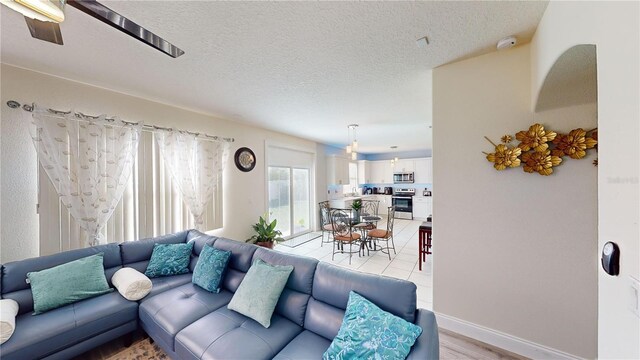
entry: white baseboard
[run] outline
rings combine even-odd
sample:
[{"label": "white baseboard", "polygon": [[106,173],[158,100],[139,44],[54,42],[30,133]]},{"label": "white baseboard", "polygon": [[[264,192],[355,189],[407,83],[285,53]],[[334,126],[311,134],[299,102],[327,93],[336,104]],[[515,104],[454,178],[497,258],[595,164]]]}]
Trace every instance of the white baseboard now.
[{"label": "white baseboard", "polygon": [[532,359],[548,360],[555,359],[569,359],[574,360],[580,358],[570,354],[529,341],[479,325],[447,315],[436,313],[436,319],[439,327],[491,345]]}]

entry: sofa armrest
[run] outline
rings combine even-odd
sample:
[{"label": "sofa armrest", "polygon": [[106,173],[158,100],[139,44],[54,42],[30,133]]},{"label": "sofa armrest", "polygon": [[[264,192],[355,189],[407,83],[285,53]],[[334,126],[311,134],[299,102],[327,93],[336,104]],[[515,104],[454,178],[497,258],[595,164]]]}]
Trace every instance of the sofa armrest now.
[{"label": "sofa armrest", "polygon": [[418,338],[412,348],[406,360],[414,360],[439,359],[439,341],[438,328],[435,316],[433,312],[423,309],[417,309],[415,324],[421,327],[423,330],[422,334]]}]

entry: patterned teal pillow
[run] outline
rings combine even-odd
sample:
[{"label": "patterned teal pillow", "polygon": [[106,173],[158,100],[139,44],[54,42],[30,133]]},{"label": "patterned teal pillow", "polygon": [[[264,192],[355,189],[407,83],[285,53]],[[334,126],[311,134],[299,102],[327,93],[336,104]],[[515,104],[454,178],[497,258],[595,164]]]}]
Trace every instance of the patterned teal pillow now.
[{"label": "patterned teal pillow", "polygon": [[34,315],[85,299],[101,295],[113,291],[109,286],[105,277],[103,261],[103,253],[96,254],[40,271],[27,273],[32,293],[34,305]]},{"label": "patterned teal pillow", "polygon": [[155,244],[150,261],[144,274],[150,278],[164,276],[168,276],[189,273],[189,268],[190,258],[193,246],[193,242],[182,244]]},{"label": "patterned teal pillow", "polygon": [[210,245],[206,245],[200,254],[198,261],[193,271],[192,282],[210,292],[219,293],[220,289],[220,285],[229,260],[231,255],[231,251],[225,251],[217,249]]},{"label": "patterned teal pillow", "polygon": [[340,330],[328,349],[323,355],[323,360],[336,359],[391,359],[405,359],[409,353],[413,345],[422,332],[422,328],[390,313],[384,311],[368,300],[355,292],[351,290],[347,307]]},{"label": "patterned teal pillow", "polygon": [[267,263],[260,259],[256,259],[253,264],[249,269],[228,305],[228,309],[238,312],[256,321],[266,328],[269,328],[272,315],[282,292],[294,267],[290,265],[272,265]]}]

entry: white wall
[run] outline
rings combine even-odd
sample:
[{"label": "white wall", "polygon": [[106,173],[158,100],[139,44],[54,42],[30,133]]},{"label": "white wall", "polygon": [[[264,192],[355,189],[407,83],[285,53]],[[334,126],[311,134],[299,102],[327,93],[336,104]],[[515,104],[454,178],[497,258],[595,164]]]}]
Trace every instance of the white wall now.
[{"label": "white wall", "polygon": [[481,152],[492,152],[493,146],[484,139],[485,135],[497,143],[504,134],[514,134],[536,122],[541,122],[554,129],[565,132],[577,127],[592,128],[596,126],[595,103],[535,114],[531,113],[530,48],[526,45],[443,66],[433,70],[433,128],[434,134],[433,185],[437,190],[434,194],[434,309],[438,314],[521,339],[536,346],[587,358],[596,357],[597,315],[597,169],[592,164],[594,154],[583,160],[567,160],[549,177],[523,172],[523,167],[497,172]]},{"label": "white wall", "polygon": [[547,74],[556,60],[565,51],[577,44],[595,44],[597,52],[599,142],[598,231],[598,251],[606,241],[615,241],[621,249],[620,275],[616,277],[608,276],[599,268],[598,328],[598,358],[621,359],[640,358],[640,319],[629,310],[630,275],[640,280],[640,231],[639,227],[640,209],[639,173],[640,135],[640,4],[636,2],[617,3],[607,2],[552,2],[548,6],[532,42],[532,107],[536,102],[537,96]]},{"label": "white wall", "polygon": [[[250,226],[266,211],[264,152],[266,140],[318,153],[319,158],[324,159],[323,147],[314,142],[166,105],[92,86],[2,64],[1,69],[1,116],[2,140],[0,144],[1,164],[0,196],[2,201],[0,210],[2,262],[38,256],[38,217],[35,212],[36,201],[36,154],[27,130],[28,113],[18,110],[11,110],[4,104],[11,99],[24,103],[33,101],[42,106],[60,109],[74,109],[90,114],[106,113],[119,116],[123,119],[232,137],[236,139],[231,148],[231,157],[237,148],[247,146],[255,152],[258,163],[252,172],[244,173],[236,169],[232,159],[228,162],[224,182],[224,223],[223,228],[212,233],[241,241],[248,238],[252,231]],[[317,189],[327,189],[323,161],[319,161],[316,183]],[[321,200],[326,192],[318,190],[315,196]]]}]

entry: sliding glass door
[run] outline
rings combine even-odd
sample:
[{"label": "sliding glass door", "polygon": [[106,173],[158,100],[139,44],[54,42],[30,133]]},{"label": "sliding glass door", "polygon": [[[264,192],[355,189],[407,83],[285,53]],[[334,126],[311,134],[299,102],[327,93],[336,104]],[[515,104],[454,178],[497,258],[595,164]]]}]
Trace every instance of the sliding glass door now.
[{"label": "sliding glass door", "polygon": [[291,237],[305,233],[310,231],[311,226],[310,181],[310,170],[305,168],[282,167],[270,166],[268,169],[268,203],[270,219],[277,219],[277,229],[282,231],[284,237]]}]

